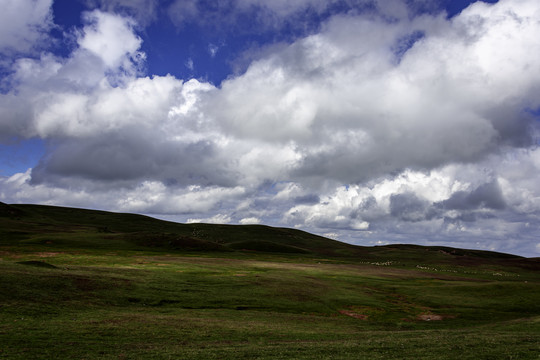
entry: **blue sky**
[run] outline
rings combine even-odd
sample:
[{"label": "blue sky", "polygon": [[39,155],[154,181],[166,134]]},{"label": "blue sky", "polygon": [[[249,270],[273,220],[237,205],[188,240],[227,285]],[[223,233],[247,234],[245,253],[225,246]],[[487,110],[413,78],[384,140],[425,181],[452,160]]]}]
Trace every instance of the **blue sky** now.
[{"label": "blue sky", "polygon": [[540,204],[538,132],[540,72],[539,5],[536,0],[464,1],[406,0],[274,0],[0,0],[0,87],[0,201],[8,203],[40,203],[142,213],[181,222],[257,223],[298,228],[359,245],[410,243],[487,249],[531,256],[540,256],[539,226]]},{"label": "blue sky", "polygon": [[[211,13],[213,22],[216,17],[239,16],[234,24],[201,23],[198,19],[187,19],[181,24],[176,23],[170,12],[170,7],[175,5],[173,0],[156,2],[135,2],[135,6],[124,6],[130,2],[110,1],[116,11],[127,16],[144,16],[137,4],[143,4],[154,9],[155,13],[151,18],[143,22],[143,27],[139,33],[143,40],[142,49],[147,55],[146,70],[147,74],[162,75],[171,74],[178,78],[185,79],[194,78],[206,80],[218,85],[229,76],[235,74],[235,61],[241,70],[243,64],[238,61],[242,54],[253,47],[259,47],[278,42],[291,42],[300,37],[315,33],[324,21],[333,15],[362,10],[374,6],[368,2],[355,1],[328,1],[328,8],[323,11],[317,12],[307,6],[299,7],[285,26],[261,26],[261,21],[254,21],[257,17],[257,10],[250,10],[240,16],[233,14],[234,1],[193,1],[200,12],[199,16],[204,17],[206,12]],[[95,2],[80,0],[55,0],[52,7],[54,23],[61,28],[55,30],[57,36],[62,40],[62,31],[83,27],[81,12],[99,8]],[[445,11],[448,17],[454,16],[474,1],[467,0],[447,0],[430,3],[418,1],[417,9],[418,13],[431,13],[436,14]],[[60,54],[67,55],[69,51],[62,42],[54,51]],[[193,70],[186,66],[190,60],[193,61]],[[488,0],[492,3],[497,1]]]}]

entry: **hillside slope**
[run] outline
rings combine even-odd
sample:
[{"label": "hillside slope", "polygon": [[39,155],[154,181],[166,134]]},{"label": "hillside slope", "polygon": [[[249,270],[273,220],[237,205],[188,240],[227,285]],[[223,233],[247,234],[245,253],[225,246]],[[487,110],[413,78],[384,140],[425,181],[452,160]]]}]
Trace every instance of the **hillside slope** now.
[{"label": "hillside slope", "polygon": [[229,251],[240,250],[288,253],[355,256],[360,254],[363,248],[329,239],[298,230],[257,225],[181,224],[157,219],[141,215],[62,207],[38,205],[9,205],[0,203],[0,233],[4,241],[53,243],[86,246],[91,244],[82,240],[85,238],[97,247],[119,246],[125,248],[137,247],[176,250]]},{"label": "hillside slope", "polygon": [[456,249],[447,247],[430,247],[414,245],[392,245],[371,247],[355,246],[308,233],[301,230],[255,225],[183,224],[160,220],[148,216],[64,207],[37,205],[8,205],[0,202],[0,245],[9,245],[40,244],[47,246],[78,248],[86,247],[124,250],[148,249],[170,251],[254,252],[292,254],[307,256],[338,258],[362,261],[436,264],[459,263],[466,265],[477,265],[499,263],[535,269],[540,268],[538,259],[528,259],[513,255],[487,251]]}]

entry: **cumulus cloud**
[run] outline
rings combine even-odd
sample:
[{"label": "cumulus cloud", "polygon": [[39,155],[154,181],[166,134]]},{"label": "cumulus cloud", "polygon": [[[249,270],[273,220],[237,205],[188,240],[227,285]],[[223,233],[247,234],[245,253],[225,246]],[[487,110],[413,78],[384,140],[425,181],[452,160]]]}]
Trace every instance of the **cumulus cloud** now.
[{"label": "cumulus cloud", "polygon": [[261,223],[261,220],[259,218],[253,217],[247,217],[249,218],[244,218],[239,221],[240,224],[245,225],[253,224],[257,224]]},{"label": "cumulus cloud", "polygon": [[[24,173],[0,179],[2,201],[51,203],[174,216],[189,222],[260,223],[295,226],[351,242],[370,244],[399,241],[436,242],[467,247],[467,239],[476,239],[471,246],[534,254],[537,242],[532,241],[540,211],[540,188],[534,180],[540,171],[540,154],[535,143],[540,76],[539,5],[536,0],[502,0],[496,4],[476,3],[449,20],[444,14],[429,15],[430,2],[411,2],[426,11],[417,17],[402,1],[380,1],[374,6],[386,11],[329,14],[321,28],[288,44],[270,48],[247,67],[245,73],[227,79],[218,87],[200,80],[185,81],[171,76],[146,76],[136,19],[96,10],[85,14],[74,51],[65,58],[46,53],[34,58],[19,57],[11,66],[11,90],[0,95],[0,137],[39,137],[46,140],[48,150],[36,167]],[[263,7],[282,20],[307,8],[324,14],[330,3],[313,1],[265,2],[249,1],[217,2],[216,14]],[[188,18],[203,11],[198,1],[173,3],[170,10]],[[128,7],[126,1],[102,1],[102,9]],[[140,1],[133,5],[136,9],[155,6],[153,1]]]},{"label": "cumulus cloud", "polygon": [[33,184],[30,168],[27,172],[0,178],[1,186],[0,195],[9,202],[56,204],[60,201],[63,205],[97,208],[101,209],[105,208],[117,211],[156,214],[164,215],[171,214],[188,214],[207,213],[218,208],[222,205],[227,206],[227,202],[236,201],[244,195],[246,191],[241,187],[234,188],[213,186],[209,187],[192,186],[182,187],[167,186],[159,181],[144,181],[134,187],[112,187],[104,186],[100,188],[86,186],[84,182],[78,185],[74,184],[69,188],[52,184]]},{"label": "cumulus cloud", "polygon": [[211,217],[202,219],[191,218],[187,219],[186,223],[201,223],[220,224],[226,224],[231,222],[231,218],[229,215],[225,214],[218,214]]},{"label": "cumulus cloud", "polygon": [[[345,183],[362,182],[381,175],[409,168],[429,169],[455,162],[474,162],[497,150],[501,145],[526,146],[532,144],[529,129],[532,120],[522,110],[528,107],[536,109],[538,100],[533,94],[538,86],[538,59],[530,49],[539,47],[533,35],[538,31],[529,8],[521,7],[511,16],[511,2],[496,5],[478,4],[451,21],[441,17],[420,18],[389,24],[382,20],[356,16],[334,17],[321,33],[299,40],[282,51],[252,64],[244,75],[224,82],[216,102],[216,111],[224,130],[238,137],[255,138],[265,142],[293,143],[300,158],[294,172],[295,178],[332,178]],[[425,35],[412,45],[398,63],[393,48],[403,35],[422,31]]]},{"label": "cumulus cloud", "polygon": [[125,18],[96,10],[92,12],[85,13],[84,18],[86,24],[78,40],[79,49],[88,51],[99,58],[103,63],[107,70],[120,69],[131,72],[134,64],[145,55],[137,51],[141,45],[142,41],[133,31],[134,22],[129,18]]},{"label": "cumulus cloud", "polygon": [[[10,91],[0,96],[0,107],[5,114],[1,126],[4,134],[26,137],[38,136],[47,137],[62,135],[79,135],[93,133],[105,123],[114,129],[119,118],[129,119],[124,117],[122,105],[133,100],[134,96],[129,92],[143,91],[144,79],[138,81],[134,78],[138,73],[140,64],[145,58],[138,50],[141,42],[140,38],[133,33],[131,20],[95,11],[85,15],[86,26],[80,32],[77,40],[79,45],[69,58],[60,58],[49,53],[42,53],[39,58],[18,58],[11,68],[11,73],[6,80],[12,84]],[[120,99],[118,85],[122,85],[128,95],[127,100]],[[134,103],[141,108],[150,102],[142,99]],[[93,108],[95,117],[87,112]],[[118,100],[120,104],[111,101],[111,98]]]},{"label": "cumulus cloud", "polygon": [[[446,243],[451,246],[480,248],[534,254],[534,233],[539,230],[537,224],[540,187],[529,179],[540,170],[537,164],[521,175],[518,181],[510,184],[514,180],[518,180],[514,171],[518,163],[533,164],[538,155],[538,149],[533,151],[517,150],[501,159],[497,154],[478,164],[455,164],[427,172],[406,171],[395,177],[373,180],[363,185],[341,187],[321,198],[321,202],[316,204],[302,204],[291,207],[284,217],[284,221],[291,225],[308,226],[321,232],[332,227],[338,239],[361,244],[372,244],[411,241],[426,244]],[[349,230],[356,230],[353,236]]]},{"label": "cumulus cloud", "polygon": [[0,53],[26,53],[33,50],[37,50],[44,47],[43,42],[48,42],[47,33],[53,26],[51,7],[53,0],[2,0],[0,3],[2,10],[0,13]]}]

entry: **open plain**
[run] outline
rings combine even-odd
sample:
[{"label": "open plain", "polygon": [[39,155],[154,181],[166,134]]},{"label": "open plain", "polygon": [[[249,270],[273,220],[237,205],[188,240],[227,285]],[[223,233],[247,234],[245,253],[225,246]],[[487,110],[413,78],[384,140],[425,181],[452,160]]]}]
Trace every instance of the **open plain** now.
[{"label": "open plain", "polygon": [[5,359],[517,359],[540,359],[540,261],[506,254],[448,248],[399,245],[368,248],[348,245],[296,230],[254,226],[227,226],[200,224],[176,224],[136,215],[42,206],[0,204],[0,358]]}]

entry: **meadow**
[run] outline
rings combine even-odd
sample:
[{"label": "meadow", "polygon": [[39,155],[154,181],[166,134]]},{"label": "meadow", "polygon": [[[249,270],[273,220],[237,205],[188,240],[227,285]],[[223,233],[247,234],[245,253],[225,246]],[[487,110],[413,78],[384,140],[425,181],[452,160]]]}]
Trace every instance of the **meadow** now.
[{"label": "meadow", "polygon": [[355,247],[293,230],[259,226],[249,227],[175,224],[129,214],[116,214],[77,209],[0,204],[0,358],[5,359],[516,359],[540,359],[540,268],[538,259],[527,259],[505,254],[447,248],[404,245],[370,248]]}]

